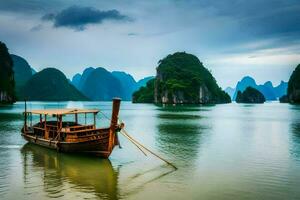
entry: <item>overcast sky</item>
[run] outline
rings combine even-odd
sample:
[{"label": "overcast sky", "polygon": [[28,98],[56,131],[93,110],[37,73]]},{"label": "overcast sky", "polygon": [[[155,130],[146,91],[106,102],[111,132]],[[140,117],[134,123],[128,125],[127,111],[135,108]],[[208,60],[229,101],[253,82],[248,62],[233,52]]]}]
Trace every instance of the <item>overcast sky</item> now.
[{"label": "overcast sky", "polygon": [[133,75],[136,80],[156,73],[157,62],[164,57],[177,51],[184,51],[196,55],[213,74],[220,86],[224,88],[228,86],[235,86],[236,82],[246,75],[253,76],[259,84],[271,79],[275,86],[282,80],[287,81],[292,71],[300,61],[300,0],[254,0],[250,1],[234,0],[211,1],[203,0],[169,0],[153,1],[129,0],[109,1],[87,0],[83,1],[75,0],[67,0],[63,1],[55,0],[48,1],[25,0],[0,0],[0,40],[6,43],[11,53],[24,57],[32,67],[38,70],[48,67],[54,67],[63,71],[69,79],[76,73],[81,72],[87,67],[103,67],[110,71],[116,70],[125,71]]}]

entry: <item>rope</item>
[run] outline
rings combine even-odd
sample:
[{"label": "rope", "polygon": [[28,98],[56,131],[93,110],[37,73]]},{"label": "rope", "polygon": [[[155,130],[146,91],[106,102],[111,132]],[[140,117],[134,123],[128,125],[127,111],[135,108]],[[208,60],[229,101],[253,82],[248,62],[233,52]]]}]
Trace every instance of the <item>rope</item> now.
[{"label": "rope", "polygon": [[177,169],[177,167],[168,161],[152,151],[146,147],[144,146],[140,143],[134,139],[127,133],[125,129],[122,129],[121,132],[122,134],[128,136],[126,137],[130,138],[130,142],[131,140],[134,144],[135,143],[136,146],[142,147],[142,148],[158,158],[174,168],[176,171]]},{"label": "rope", "polygon": [[146,152],[136,143],[135,142],[132,138],[129,138],[131,137],[127,135],[122,132],[120,133],[122,134],[136,146],[145,156],[147,156]]},{"label": "rope", "polygon": [[111,121],[111,118],[110,118],[104,113],[100,110],[99,112],[109,121]]},{"label": "rope", "polygon": [[[144,146],[128,134],[124,128],[122,128],[120,132],[123,135],[137,147],[146,157],[147,155],[144,150],[148,151],[150,153],[156,157],[163,161],[174,168],[175,170],[179,169],[177,167],[165,159],[155,153],[146,147]],[[111,119],[105,114],[101,111],[99,111],[107,120],[111,121]],[[118,120],[122,123],[124,122],[118,117]]]}]

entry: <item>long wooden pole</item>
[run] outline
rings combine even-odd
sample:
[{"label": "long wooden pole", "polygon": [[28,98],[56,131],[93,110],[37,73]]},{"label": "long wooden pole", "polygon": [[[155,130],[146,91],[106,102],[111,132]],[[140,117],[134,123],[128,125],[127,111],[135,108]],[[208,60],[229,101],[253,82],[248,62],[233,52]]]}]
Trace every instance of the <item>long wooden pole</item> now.
[{"label": "long wooden pole", "polygon": [[79,114],[75,113],[75,120],[76,126],[78,123],[78,115]]},{"label": "long wooden pole", "polygon": [[121,132],[122,133],[126,135],[131,139],[130,141],[132,140],[133,141],[141,147],[150,153],[163,161],[174,168],[176,171],[177,169],[177,167],[165,159],[155,153],[146,147],[144,146],[140,143],[131,137],[126,131],[127,130],[122,129]]},{"label": "long wooden pole", "polygon": [[26,133],[27,130],[27,102],[25,99],[25,106],[24,119],[24,129]]},{"label": "long wooden pole", "polygon": [[118,120],[118,116],[120,107],[121,99],[119,98],[114,98],[113,101],[112,111],[111,124],[110,122],[109,138],[108,151],[110,154],[115,145],[115,137],[117,125]]}]

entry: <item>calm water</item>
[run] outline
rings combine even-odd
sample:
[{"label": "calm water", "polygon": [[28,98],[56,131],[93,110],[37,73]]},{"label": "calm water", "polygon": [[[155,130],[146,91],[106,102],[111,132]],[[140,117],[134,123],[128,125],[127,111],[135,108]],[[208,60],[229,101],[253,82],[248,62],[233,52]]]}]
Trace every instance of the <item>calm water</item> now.
[{"label": "calm water", "polygon": [[[300,199],[300,106],[275,103],[267,103],[263,105],[251,105],[233,104],[212,106],[166,107],[122,102],[121,119],[125,122],[127,131],[138,140],[175,164],[179,169],[174,171],[162,162],[151,156],[146,157],[122,136],[120,136],[122,148],[116,148],[109,160],[65,154],[60,154],[55,151],[27,144],[20,135],[20,130],[23,123],[22,119],[23,103],[18,103],[12,106],[0,107],[0,199],[83,199],[222,199]],[[35,102],[28,104],[29,109],[44,108],[58,108],[70,107],[99,108],[110,116],[111,102],[84,102],[45,103]],[[108,123],[100,114],[97,119],[102,121],[98,126],[104,126]],[[85,118],[81,117],[81,122],[85,124]],[[87,117],[87,123],[94,119]]]}]

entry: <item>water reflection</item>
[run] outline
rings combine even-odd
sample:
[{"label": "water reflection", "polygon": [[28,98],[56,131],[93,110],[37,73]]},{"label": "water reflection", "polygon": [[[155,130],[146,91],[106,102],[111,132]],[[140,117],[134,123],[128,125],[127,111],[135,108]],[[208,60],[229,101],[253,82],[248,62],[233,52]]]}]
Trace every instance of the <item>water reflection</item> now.
[{"label": "water reflection", "polygon": [[201,137],[202,134],[206,128],[205,126],[200,123],[203,116],[201,116],[199,110],[203,111],[209,108],[197,106],[199,107],[173,106],[168,106],[166,107],[160,107],[157,116],[157,123],[156,140],[158,144],[160,149],[165,153],[177,159],[188,160],[192,160],[197,157],[198,150],[200,145]]},{"label": "water reflection", "polygon": [[292,123],[291,124],[292,140],[293,144],[291,150],[292,155],[295,156],[296,159],[300,159],[300,121],[297,120]]},{"label": "water reflection", "polygon": [[[100,159],[93,157],[71,155],[58,153],[54,151],[31,144],[25,144],[21,151],[23,159],[24,169],[24,185],[26,185],[27,195],[33,195],[37,187],[42,187],[47,197],[56,198],[63,196],[67,196],[69,198],[74,197],[79,198],[83,191],[85,194],[84,198],[93,198],[97,197],[103,199],[118,199],[118,172],[114,170],[109,160],[107,159]],[[38,185],[42,182],[42,186]],[[40,178],[43,180],[36,180]]]},{"label": "water reflection", "polygon": [[[231,104],[211,106],[173,106],[159,107],[149,104],[133,104],[126,102],[122,102],[121,117],[126,124],[126,128],[131,135],[145,145],[177,166],[179,170],[170,172],[171,168],[152,156],[145,157],[129,142],[123,138],[122,143],[123,149],[116,149],[110,158],[113,165],[107,160],[72,155],[58,154],[54,151],[31,145],[25,145],[20,133],[23,122],[21,113],[24,109],[24,103],[17,103],[12,107],[0,107],[0,199],[47,199],[51,198],[74,199],[223,199],[299,199],[300,171],[300,106],[275,103],[268,103],[252,106],[241,104]],[[99,108],[110,116],[111,102],[72,102],[61,102],[58,107],[80,107],[82,103],[84,108]],[[57,103],[41,102],[30,102],[27,109],[36,109],[57,107]]]}]

